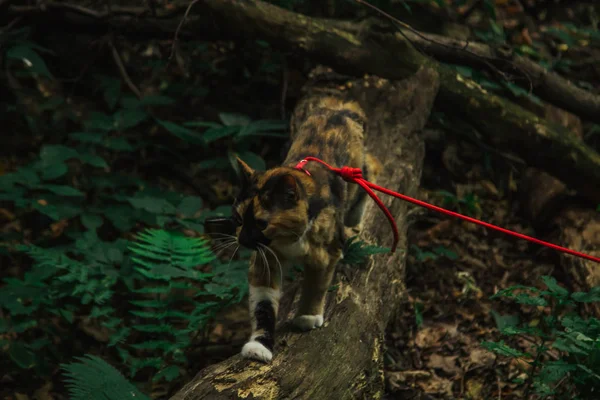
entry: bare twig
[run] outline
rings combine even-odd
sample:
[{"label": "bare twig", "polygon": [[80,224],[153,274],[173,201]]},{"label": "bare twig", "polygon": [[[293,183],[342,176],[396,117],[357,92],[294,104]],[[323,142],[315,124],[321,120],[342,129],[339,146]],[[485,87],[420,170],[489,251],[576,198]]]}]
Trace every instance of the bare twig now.
[{"label": "bare twig", "polygon": [[11,30],[13,27],[21,21],[22,17],[16,17],[9,23],[5,26],[0,29],[0,35]]},{"label": "bare twig", "polygon": [[131,91],[135,94],[138,99],[142,98],[141,92],[132,81],[126,70],[118,51],[115,46],[111,39],[110,44],[112,54],[115,62],[123,79]]},{"label": "bare twig", "polygon": [[169,64],[170,63],[175,53],[178,42],[179,33],[184,24],[187,19],[190,12],[192,8],[199,0],[193,0],[189,5],[186,10],[184,15],[179,24],[176,30],[172,46],[170,55],[168,59]]},{"label": "bare twig", "polygon": [[[433,43],[439,46],[446,47],[454,51],[458,50],[469,54],[479,59],[495,73],[508,81],[510,80],[510,75],[504,72],[491,63],[490,61],[501,61],[509,63],[518,70],[519,68],[510,61],[501,59],[496,57],[490,57],[475,53],[469,50],[469,41],[465,41],[462,46],[451,46],[445,43],[433,39],[415,29],[375,6],[364,0],[354,0],[358,3],[366,6],[370,8],[391,21],[415,35],[422,40]],[[399,30],[400,34],[407,40],[417,48],[421,47],[418,42],[410,39],[400,28]],[[533,85],[526,71],[520,71],[528,78],[529,82],[530,92],[532,91]]]}]

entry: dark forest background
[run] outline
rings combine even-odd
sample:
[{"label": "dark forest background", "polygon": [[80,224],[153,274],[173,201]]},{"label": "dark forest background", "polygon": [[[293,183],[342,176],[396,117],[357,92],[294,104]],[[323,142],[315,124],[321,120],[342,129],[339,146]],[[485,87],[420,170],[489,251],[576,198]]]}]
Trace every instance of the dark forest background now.
[{"label": "dark forest background", "polygon": [[[151,0],[61,1],[0,1],[0,273],[0,398],[10,400],[169,398],[203,368],[237,354],[249,332],[245,275],[250,254],[242,249],[235,253],[204,234],[204,219],[214,216],[228,216],[237,187],[236,155],[258,170],[278,165],[288,146],[289,120],[312,68],[336,62],[337,55],[292,47],[286,34],[278,40],[251,28],[224,25],[227,14],[210,23],[212,2]],[[440,94],[423,133],[427,148],[419,197],[440,206],[597,255],[600,246],[600,5],[597,1],[491,0],[390,0],[354,1],[272,0],[270,5],[310,17],[346,21],[349,31],[406,32],[420,55],[437,60],[448,72],[504,101],[492,118],[506,118],[506,125],[490,124],[490,110],[475,116]],[[385,398],[444,399],[598,398],[600,382],[599,266],[417,209],[412,215],[407,251],[406,294],[397,317],[387,328],[384,360]],[[522,141],[515,127],[527,125],[528,114],[540,117],[539,136]],[[357,76],[394,69],[386,67],[351,71]],[[378,249],[356,247],[359,261]],[[536,69],[554,74],[544,79],[526,72]],[[465,44],[475,53],[457,51],[458,42]],[[302,271],[296,267],[287,279],[296,280]],[[435,46],[442,39],[457,41]]]}]

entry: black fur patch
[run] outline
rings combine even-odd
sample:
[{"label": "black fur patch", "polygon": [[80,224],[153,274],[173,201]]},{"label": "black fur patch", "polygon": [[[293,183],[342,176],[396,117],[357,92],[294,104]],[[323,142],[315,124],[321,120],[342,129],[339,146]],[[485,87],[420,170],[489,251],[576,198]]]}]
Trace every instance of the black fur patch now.
[{"label": "black fur patch", "polygon": [[255,317],[257,324],[257,330],[264,330],[265,333],[254,340],[262,344],[267,348],[272,351],[274,346],[275,320],[275,314],[273,306],[269,300],[263,300],[258,303],[254,311]]},{"label": "black fur patch", "polygon": [[238,239],[239,243],[246,247],[250,249],[256,249],[259,243],[267,245],[271,242],[262,232],[257,226],[253,210],[253,204],[254,203],[250,202],[243,216],[243,225]]},{"label": "black fur patch", "polygon": [[297,193],[295,192],[300,190],[300,183],[295,179],[296,185],[294,190],[290,191],[283,182],[284,176],[290,175],[286,173],[273,176],[264,184],[260,191],[261,196],[269,200],[260,202],[264,204],[269,208],[289,209],[295,206],[297,200],[296,197]]},{"label": "black fur patch", "polygon": [[344,190],[344,183],[343,179],[332,173],[329,176],[329,183],[332,196],[332,200],[335,207],[341,207]]},{"label": "black fur patch", "polygon": [[314,197],[316,198],[312,198],[309,202],[308,212],[308,216],[309,220],[314,220],[319,214],[327,205],[327,202],[323,199],[319,197]]},{"label": "black fur patch", "polygon": [[341,110],[343,111],[336,112],[333,116],[329,118],[325,126],[326,130],[335,128],[346,125],[346,118],[349,118],[360,124],[361,126],[364,125],[364,122],[360,115],[355,112],[348,110]]}]

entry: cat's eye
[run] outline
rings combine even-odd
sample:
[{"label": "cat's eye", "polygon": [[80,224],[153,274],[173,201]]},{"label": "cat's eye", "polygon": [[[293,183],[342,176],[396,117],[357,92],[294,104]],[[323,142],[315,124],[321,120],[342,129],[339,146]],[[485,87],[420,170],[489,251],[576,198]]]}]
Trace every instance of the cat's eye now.
[{"label": "cat's eye", "polygon": [[257,219],[256,222],[256,226],[261,230],[262,230],[266,229],[268,225],[268,221],[261,219]]}]

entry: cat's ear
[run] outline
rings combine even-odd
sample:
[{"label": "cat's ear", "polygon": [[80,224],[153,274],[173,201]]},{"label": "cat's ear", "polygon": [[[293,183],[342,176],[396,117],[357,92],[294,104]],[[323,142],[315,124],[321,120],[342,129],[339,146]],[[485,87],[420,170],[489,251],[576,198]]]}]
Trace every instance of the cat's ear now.
[{"label": "cat's ear", "polygon": [[299,190],[298,183],[296,179],[293,175],[289,174],[285,174],[278,177],[277,181],[272,190],[272,195],[276,202],[283,206],[290,206],[294,204],[298,201],[299,197]]},{"label": "cat's ear", "polygon": [[248,184],[251,180],[252,175],[256,172],[242,160],[238,157],[236,157],[236,160],[238,164],[243,184]]}]

